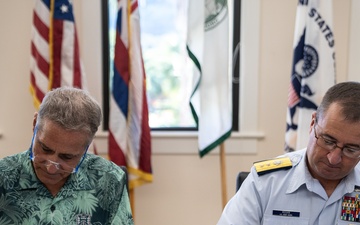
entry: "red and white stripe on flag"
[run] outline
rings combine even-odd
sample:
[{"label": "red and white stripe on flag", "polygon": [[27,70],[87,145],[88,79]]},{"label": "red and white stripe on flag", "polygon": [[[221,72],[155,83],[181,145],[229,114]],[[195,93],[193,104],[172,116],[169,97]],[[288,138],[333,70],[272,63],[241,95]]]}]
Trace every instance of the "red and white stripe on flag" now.
[{"label": "red and white stripe on flag", "polygon": [[44,96],[50,90],[62,86],[71,86],[81,88],[85,88],[84,71],[80,61],[79,47],[73,13],[73,8],[69,0],[36,0],[33,15],[33,22],[31,34],[31,48],[30,69],[31,73],[30,84],[30,90],[33,96],[35,107],[38,108]]},{"label": "red and white stripe on flag", "polygon": [[148,110],[146,94],[146,78],[142,56],[140,41],[140,27],[138,1],[122,0],[118,0],[118,14],[116,30],[115,50],[114,59],[114,70],[110,98],[109,135],[109,147],[108,152],[110,160],[119,165],[127,166],[129,174],[129,188],[131,189],[148,182],[152,182],[151,155],[151,146],[150,131],[148,119]]}]

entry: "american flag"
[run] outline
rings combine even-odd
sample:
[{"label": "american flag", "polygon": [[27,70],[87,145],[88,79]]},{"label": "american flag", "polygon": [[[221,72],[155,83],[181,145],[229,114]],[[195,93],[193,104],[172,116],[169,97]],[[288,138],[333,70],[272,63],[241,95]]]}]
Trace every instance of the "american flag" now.
[{"label": "american flag", "polygon": [[30,61],[31,79],[30,90],[33,96],[35,107],[38,108],[44,96],[50,90],[62,86],[71,86],[85,89],[85,84],[84,71],[80,61],[79,47],[73,13],[73,8],[72,3],[68,0],[36,0],[33,15],[33,20],[31,42],[31,56]]},{"label": "american flag", "polygon": [[110,160],[117,164],[126,166],[130,175],[129,187],[130,189],[152,181],[151,158],[151,147],[150,130],[148,120],[148,110],[146,94],[146,78],[142,56],[140,41],[140,28],[138,2],[127,0],[118,0],[118,10],[116,30],[114,65],[114,71],[112,81],[110,100],[109,137],[109,147],[108,152]]}]

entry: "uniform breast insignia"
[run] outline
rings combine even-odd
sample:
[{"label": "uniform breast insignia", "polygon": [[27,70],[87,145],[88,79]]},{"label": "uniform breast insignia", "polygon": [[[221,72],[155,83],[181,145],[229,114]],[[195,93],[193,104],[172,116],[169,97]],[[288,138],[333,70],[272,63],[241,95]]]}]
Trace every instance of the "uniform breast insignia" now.
[{"label": "uniform breast insignia", "polygon": [[352,197],[353,196],[344,196],[342,200],[341,214],[340,218],[342,219],[340,220],[347,221],[360,222],[360,215],[359,217],[360,211],[360,201],[359,196],[357,193],[356,196]]},{"label": "uniform breast insignia", "polygon": [[257,162],[254,163],[254,166],[259,176],[267,173],[275,171],[280,170],[288,169],[292,167],[292,162],[289,157],[284,157],[280,158],[276,158],[274,159]]}]

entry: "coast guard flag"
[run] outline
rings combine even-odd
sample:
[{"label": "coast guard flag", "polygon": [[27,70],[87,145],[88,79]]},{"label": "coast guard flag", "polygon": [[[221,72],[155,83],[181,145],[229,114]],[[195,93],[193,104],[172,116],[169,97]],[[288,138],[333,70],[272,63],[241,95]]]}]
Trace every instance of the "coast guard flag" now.
[{"label": "coast guard flag", "polygon": [[201,158],[224,141],[231,135],[232,125],[232,80],[228,71],[229,65],[229,24],[227,0],[215,1],[203,0],[189,1],[188,16],[188,28],[187,47],[189,56],[194,64],[193,81],[193,91],[190,100],[190,104],[193,116],[197,124],[198,130],[198,143],[199,153]]},{"label": "coast guard flag", "polygon": [[131,189],[144,183],[152,181],[151,158],[151,147],[150,130],[148,120],[148,108],[147,104],[145,74],[140,43],[140,27],[138,3],[136,0],[118,0],[118,9],[114,61],[114,72],[112,80],[112,85],[110,97],[109,140],[108,138],[109,147],[108,151],[110,160],[119,165],[127,166],[129,174],[129,188]]},{"label": "coast guard flag", "polygon": [[48,91],[61,86],[71,86],[81,88],[85,87],[85,76],[83,68],[80,61],[79,47],[75,25],[72,4],[67,0],[36,0],[33,15],[33,21],[31,38],[30,81],[30,91],[33,97],[35,107],[38,108],[44,96]]},{"label": "coast guard flag", "polygon": [[299,0],[297,8],[296,22],[294,40],[294,52],[291,79],[289,90],[287,116],[287,122],[285,138],[285,151],[287,152],[301,149],[307,147],[311,119],[311,115],[317,108],[323,96],[329,87],[335,84],[335,60],[334,37],[332,23],[332,1],[309,0]]}]

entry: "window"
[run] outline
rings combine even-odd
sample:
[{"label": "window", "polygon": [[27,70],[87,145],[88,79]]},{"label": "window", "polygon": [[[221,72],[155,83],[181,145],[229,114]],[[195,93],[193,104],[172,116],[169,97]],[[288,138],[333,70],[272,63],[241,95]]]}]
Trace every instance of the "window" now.
[{"label": "window", "polygon": [[[142,28],[141,39],[144,63],[147,77],[147,92],[149,111],[149,122],[152,130],[196,130],[196,125],[191,113],[189,102],[191,91],[187,74],[191,73],[186,67],[186,60],[189,60],[186,49],[186,23],[187,3],[183,0],[140,0],[139,5],[141,30]],[[115,27],[117,12],[117,0],[109,0],[107,1],[102,1],[103,7],[103,18],[104,82],[104,126],[107,131],[108,112],[109,106],[108,100],[109,92],[109,76],[112,76],[112,67]],[[240,22],[240,1],[235,1],[234,6],[234,13],[228,16],[234,15],[234,58],[236,63],[234,67],[233,98],[233,128],[236,132],[239,128],[239,62]]]},{"label": "window", "polygon": [[[241,45],[239,57],[240,63],[239,69],[241,74],[238,98],[239,112],[235,114],[240,122],[238,125],[238,131],[233,131],[231,137],[226,142],[227,150],[227,154],[252,154],[257,152],[259,139],[264,138],[264,133],[258,130],[259,90],[259,76],[260,42],[261,0],[241,0],[241,8],[247,10],[242,10],[241,14],[241,18],[238,22],[241,26]],[[108,30],[108,0],[104,1],[77,1],[73,3],[82,7],[74,8],[79,10],[81,17],[77,17],[79,22],[80,38],[83,53],[82,56],[87,73],[89,88],[94,97],[102,104],[104,115],[108,110],[108,102],[109,90],[100,87],[100,83],[107,83],[108,76],[105,76],[103,81],[99,75],[104,70],[109,72],[109,54]],[[154,154],[198,154],[194,149],[197,143],[197,131],[178,131],[178,128],[168,128],[164,132],[153,129],[151,133]],[[98,132],[96,136],[97,151],[101,154],[106,154],[108,133],[107,132],[107,121],[103,121],[103,129]],[[181,141],[182,148],[173,148],[175,141]],[[239,0],[229,1],[229,6],[233,7],[232,4],[240,4]],[[103,49],[107,49],[107,54],[102,54]],[[102,3],[101,14],[98,4]],[[216,154],[217,150],[211,151]],[[231,9],[228,13],[233,13]],[[172,129],[172,133],[167,131]]]}]

